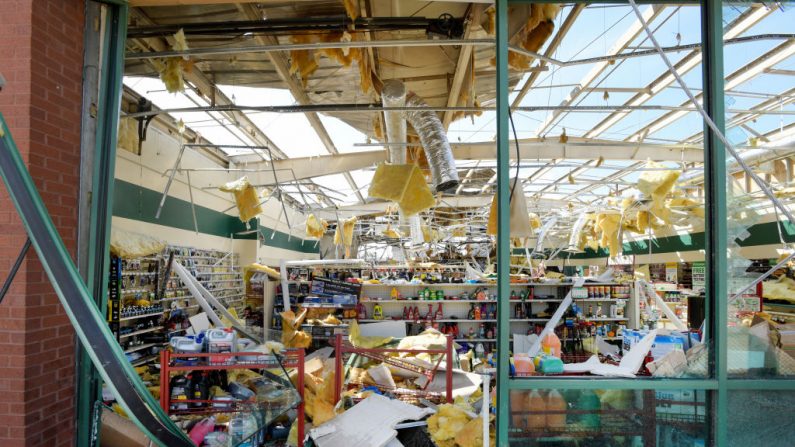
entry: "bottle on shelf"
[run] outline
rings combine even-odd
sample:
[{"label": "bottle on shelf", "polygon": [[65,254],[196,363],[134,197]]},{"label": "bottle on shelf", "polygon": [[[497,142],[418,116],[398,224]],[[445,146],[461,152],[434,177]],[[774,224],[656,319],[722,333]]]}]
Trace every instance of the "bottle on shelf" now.
[{"label": "bottle on shelf", "polygon": [[434,319],[437,320],[443,319],[442,303],[439,303],[437,309],[437,310],[434,316]]},{"label": "bottle on shelf", "polygon": [[556,390],[552,390],[547,394],[546,405],[546,411],[548,412],[546,416],[546,426],[551,428],[560,429],[566,427],[566,415],[567,403],[561,394]]},{"label": "bottle on shelf", "polygon": [[546,415],[547,407],[546,402],[542,395],[537,390],[533,390],[527,398],[527,407],[531,412],[527,418],[527,428],[531,430],[539,430],[544,428],[546,423]]},{"label": "bottle on shelf", "polygon": [[474,305],[473,318],[471,319],[477,320],[481,320],[481,309],[479,305]]}]

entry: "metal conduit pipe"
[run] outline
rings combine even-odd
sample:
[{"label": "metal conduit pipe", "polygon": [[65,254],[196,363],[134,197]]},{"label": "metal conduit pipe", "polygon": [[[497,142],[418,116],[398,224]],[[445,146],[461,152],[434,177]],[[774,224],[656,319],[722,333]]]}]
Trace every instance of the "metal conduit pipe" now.
[{"label": "metal conduit pipe", "polygon": [[[397,111],[384,111],[384,118],[386,129],[387,142],[392,143],[402,143],[407,141],[407,129],[406,120],[402,113]],[[406,88],[403,82],[395,80],[389,80],[384,83],[381,94],[383,107],[404,107],[406,102]],[[389,153],[389,161],[394,164],[405,164],[406,160],[405,151],[405,147],[391,145],[387,149]]]}]

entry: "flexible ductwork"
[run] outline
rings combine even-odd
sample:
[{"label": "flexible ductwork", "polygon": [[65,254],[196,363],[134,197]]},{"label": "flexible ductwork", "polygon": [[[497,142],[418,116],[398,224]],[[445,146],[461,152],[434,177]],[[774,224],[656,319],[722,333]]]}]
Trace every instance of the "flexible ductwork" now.
[{"label": "flexible ductwork", "polygon": [[587,214],[583,212],[579,216],[574,225],[571,232],[567,248],[565,250],[566,252],[575,253],[579,253],[584,251],[579,249],[579,242],[580,236],[583,230],[588,219]]},{"label": "flexible ductwork", "polygon": [[[407,127],[405,118],[401,112],[397,111],[384,111],[384,116],[386,131],[387,141],[394,144],[388,147],[389,161],[394,164],[406,164],[406,147],[401,145],[407,141]],[[406,102],[406,88],[402,81],[390,80],[384,83],[381,94],[384,107],[404,107]]]},{"label": "flexible ductwork", "polygon": [[[406,118],[411,124],[417,133],[425,152],[431,172],[433,183],[437,192],[445,191],[456,188],[459,183],[459,179],[450,145],[447,139],[446,132],[441,121],[435,112],[430,110],[411,110],[406,113]],[[406,107],[429,107],[424,100],[412,92],[408,92],[406,99]]]}]

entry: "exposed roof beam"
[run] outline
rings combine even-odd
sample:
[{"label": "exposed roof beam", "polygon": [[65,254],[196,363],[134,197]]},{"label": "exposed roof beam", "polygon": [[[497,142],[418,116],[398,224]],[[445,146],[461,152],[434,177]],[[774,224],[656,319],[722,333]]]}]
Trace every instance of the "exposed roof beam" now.
[{"label": "exposed roof beam", "polygon": [[[471,73],[473,60],[472,59],[473,46],[465,45],[460,48],[453,79],[449,90],[447,102],[447,107],[453,107],[458,105],[458,100],[467,75]],[[466,19],[466,27],[463,38],[470,39],[474,31],[479,25],[481,13],[483,9],[483,5],[470,5],[468,17]],[[446,130],[452,121],[454,112],[446,111],[443,116],[443,124]]]},{"label": "exposed roof beam", "polygon": [[[586,5],[585,3],[577,3],[572,9],[545,50],[544,56],[551,58],[568,32],[575,22]],[[514,108],[519,106],[524,98],[540,75],[541,71],[533,71],[526,82],[518,93],[517,96],[511,106]],[[548,63],[539,59],[538,67],[545,67]]]},{"label": "exposed roof beam", "polygon": [[[565,144],[545,142],[541,139],[520,140],[520,155],[523,160],[581,159],[586,160],[602,157],[606,160],[644,160],[701,162],[703,158],[703,151],[700,146],[629,144],[602,140],[576,141]],[[387,160],[387,152],[383,150],[370,151],[322,156],[282,159],[274,161],[274,167],[277,171],[279,180],[303,179],[336,174],[372,167],[376,164]],[[451,147],[456,160],[495,160],[494,142],[482,142],[480,143],[452,143]],[[246,169],[261,169],[263,182],[275,181],[268,171],[272,168],[264,162],[256,162],[249,156],[235,156],[230,160],[241,168],[244,163]],[[512,160],[516,159],[515,151],[511,151]]]},{"label": "exposed roof beam", "polygon": [[[290,73],[288,59],[284,52],[268,52],[268,57],[278,73],[287,85],[294,98],[302,105],[306,105],[311,104],[311,101],[301,85]],[[317,113],[309,112],[304,115],[330,154],[338,154],[339,152],[330,136],[321,121]],[[262,18],[260,13],[256,6],[249,4],[241,4],[237,6],[249,20],[257,20]],[[350,173],[346,172],[343,175],[361,203],[365,200]],[[256,39],[260,44],[267,45],[273,45],[278,44],[277,38],[270,36],[257,36]]]},{"label": "exposed roof beam", "polygon": [[[754,5],[726,27],[724,34],[724,40],[734,38],[750,29],[774,10],[762,5]],[[645,87],[644,91],[638,93],[623,104],[627,106],[635,106],[642,105],[676,81],[673,74],[666,70]],[[632,112],[624,110],[611,113],[583,136],[589,137],[597,137],[613,126]],[[702,59],[701,48],[692,50],[675,64],[676,71],[682,75],[701,65]]]},{"label": "exposed roof beam", "polygon": [[[287,158],[286,154],[244,113],[240,111],[232,110],[228,112],[232,121],[237,123],[252,139],[258,145],[270,147],[270,152],[274,159],[279,158]],[[215,105],[234,105],[233,101],[217,88],[214,83],[203,74],[197,67],[184,74],[185,79],[195,87],[199,94]],[[164,51],[170,49],[162,39],[137,39],[141,45],[149,46],[156,51]],[[130,9],[130,16],[135,18],[139,24],[150,25],[156,24],[141,9]],[[319,198],[329,204],[334,204],[327,198],[322,196]]]},{"label": "exposed roof beam", "polygon": [[[129,7],[135,7],[158,6],[185,6],[194,5],[217,4],[248,3],[271,4],[285,4],[284,0],[129,0]],[[315,0],[291,0],[294,2],[309,2]]]},{"label": "exposed roof beam", "polygon": [[[769,112],[777,110],[784,106],[795,103],[795,87],[779,95],[761,102],[751,108],[752,111]],[[731,117],[725,128],[729,129],[738,126],[742,126],[758,117],[760,113],[741,113]],[[703,139],[703,132],[699,132],[681,141],[690,144],[699,144]]]},{"label": "exposed roof beam", "polygon": [[[770,68],[794,55],[795,55],[795,39],[791,39],[782,43],[745,66],[735,71],[725,78],[725,90],[730,90],[734,88],[764,72],[765,69]],[[635,141],[642,135],[650,135],[672,124],[691,112],[691,110],[670,111],[637,131],[627,138],[625,141]],[[688,99],[682,103],[679,107],[686,107],[692,105]],[[703,93],[696,94],[696,99],[701,100]]]},{"label": "exposed roof beam", "polygon": [[[595,64],[589,72],[569,94],[560,105],[565,106],[571,105],[580,95],[587,88],[611,65],[611,61],[607,60]],[[620,37],[609,51],[607,55],[616,55],[624,51],[643,31],[643,25],[639,20],[635,20],[630,26],[624,35]],[[562,110],[556,110],[551,112],[535,131],[535,134],[540,136],[545,134],[563,112]],[[650,23],[659,17],[665,9],[666,5],[650,5],[643,13],[643,18],[646,23]]]},{"label": "exposed roof beam", "polygon": [[[327,208],[311,210],[317,217],[329,220],[337,220],[337,215],[341,218],[346,218],[353,215],[360,215],[382,213],[386,211],[387,207],[394,206],[392,202],[377,201],[379,202],[341,206],[335,209]],[[443,196],[437,206],[455,208],[477,208],[489,206],[493,197],[492,195],[475,195],[473,196],[463,195],[457,196]],[[528,199],[530,207],[537,207],[553,209],[560,208],[560,201],[557,200],[543,199]]]}]

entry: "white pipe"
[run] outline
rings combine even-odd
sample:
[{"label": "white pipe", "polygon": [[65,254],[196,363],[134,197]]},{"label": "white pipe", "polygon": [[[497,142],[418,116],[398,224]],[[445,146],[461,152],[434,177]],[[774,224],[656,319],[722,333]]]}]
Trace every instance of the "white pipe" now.
[{"label": "white pipe", "polygon": [[482,376],[483,384],[483,399],[481,407],[481,413],[483,425],[483,447],[489,447],[489,427],[490,403],[489,388],[491,377],[488,373]]},{"label": "white pipe", "polygon": [[572,294],[572,290],[583,285],[586,279],[581,277],[575,280],[572,287],[549,321],[547,323],[535,342],[528,351],[529,357],[534,357],[540,349],[544,337],[548,334],[553,331],[560,321],[564,313],[566,312],[573,301]]},{"label": "white pipe", "polygon": [[208,317],[216,327],[224,327],[223,323],[204,298],[199,290],[191,279],[192,277],[182,265],[175,260],[172,265],[172,267],[189,290],[199,305],[207,315]]},{"label": "white pipe", "polygon": [[[401,112],[391,111],[384,111],[384,119],[386,130],[386,135],[388,143],[401,143],[407,141],[407,126],[405,118]],[[384,83],[381,94],[384,107],[401,107],[405,106],[406,96],[407,90],[402,82],[395,80],[389,80]],[[389,153],[389,161],[393,164],[405,164],[406,160],[405,151],[404,147],[394,145],[390,145],[387,149]]]}]

